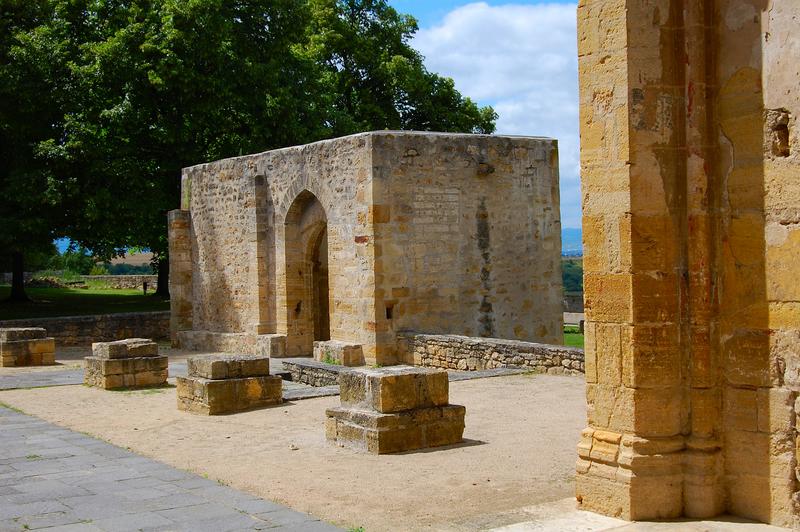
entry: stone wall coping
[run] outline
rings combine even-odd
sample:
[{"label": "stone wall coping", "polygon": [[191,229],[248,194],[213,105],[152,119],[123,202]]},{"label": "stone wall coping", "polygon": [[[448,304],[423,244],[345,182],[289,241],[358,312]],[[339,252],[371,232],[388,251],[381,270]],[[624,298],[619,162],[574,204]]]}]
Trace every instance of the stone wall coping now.
[{"label": "stone wall coping", "polygon": [[539,141],[551,144],[557,141],[555,138],[542,136],[510,135],[496,135],[461,133],[397,130],[378,130],[374,131],[364,132],[314,142],[301,145],[292,146],[217,160],[190,166],[183,169],[184,175],[193,169],[209,168],[225,161],[244,160],[270,153],[277,153],[303,150],[316,146],[346,142],[355,138],[363,137],[367,138],[378,137],[391,137],[448,138],[460,139],[465,138],[482,138],[492,141],[500,141],[512,139],[521,140]]}]

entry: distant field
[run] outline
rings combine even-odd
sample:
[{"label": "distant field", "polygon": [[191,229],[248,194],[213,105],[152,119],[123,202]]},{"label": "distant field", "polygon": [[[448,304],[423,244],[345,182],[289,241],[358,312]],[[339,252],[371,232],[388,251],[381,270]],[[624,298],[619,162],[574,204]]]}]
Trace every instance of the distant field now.
[{"label": "distant field", "polygon": [[169,302],[150,295],[144,296],[140,290],[111,289],[91,288],[87,289],[67,288],[27,288],[26,292],[32,301],[24,303],[10,303],[3,301],[10,295],[10,286],[0,286],[0,320],[64,316],[134,312],[160,311],[169,310]]},{"label": "distant field", "polygon": [[572,326],[564,326],[564,345],[572,347],[584,348],[584,335],[579,332],[579,328]]}]

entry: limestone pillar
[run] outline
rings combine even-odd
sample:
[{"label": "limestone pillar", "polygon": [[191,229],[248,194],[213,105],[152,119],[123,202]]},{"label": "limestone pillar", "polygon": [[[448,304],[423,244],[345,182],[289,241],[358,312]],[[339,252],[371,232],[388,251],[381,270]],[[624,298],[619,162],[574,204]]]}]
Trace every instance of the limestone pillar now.
[{"label": "limestone pillar", "polygon": [[192,266],[190,228],[190,211],[179,209],[168,212],[168,228],[170,271],[169,281],[170,295],[170,336],[173,347],[178,347],[177,331],[192,329]]},{"label": "limestone pillar", "polygon": [[800,15],[800,6],[752,0],[584,0],[578,7],[583,203],[588,423],[579,445],[577,497],[583,508],[629,519],[711,516],[726,512],[786,526],[797,524],[796,399],[800,384],[800,353],[788,338],[799,339],[800,316],[797,292],[800,262],[785,262],[786,252],[800,258],[800,219],[786,201],[799,202],[800,161],[795,148],[799,74],[784,61],[800,42],[787,23]]}]

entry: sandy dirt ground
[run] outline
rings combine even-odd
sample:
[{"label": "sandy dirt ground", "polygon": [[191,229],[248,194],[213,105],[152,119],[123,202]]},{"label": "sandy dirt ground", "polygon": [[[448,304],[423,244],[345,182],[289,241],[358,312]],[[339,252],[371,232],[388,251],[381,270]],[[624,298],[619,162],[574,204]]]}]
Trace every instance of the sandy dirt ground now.
[{"label": "sandy dirt ground", "polygon": [[325,409],[338,404],[338,397],[310,399],[262,410],[228,416],[204,417],[177,411],[174,388],[132,392],[109,392],[78,385],[0,392],[1,402],[56,424],[87,433],[152,458],[311,514],[346,528],[363,526],[367,532],[382,530],[475,530],[506,525],[524,520],[525,507],[572,497],[576,446],[581,428],[585,426],[584,381],[576,377],[521,375],[451,383],[451,402],[467,406],[465,442],[458,446],[394,455],[375,456],[360,454],[328,444],[324,436]]}]

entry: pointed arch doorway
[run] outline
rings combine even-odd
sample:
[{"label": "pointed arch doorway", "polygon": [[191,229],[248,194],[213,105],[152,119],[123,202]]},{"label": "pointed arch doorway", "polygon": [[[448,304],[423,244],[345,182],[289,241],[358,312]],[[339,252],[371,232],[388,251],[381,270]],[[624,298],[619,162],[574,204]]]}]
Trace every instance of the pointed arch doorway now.
[{"label": "pointed arch doorway", "polygon": [[287,212],[285,223],[286,298],[287,352],[288,356],[310,356],[313,352],[313,341],[330,340],[330,298],[328,276],[328,230],[327,217],[321,203],[311,192],[304,190],[296,198]]}]

